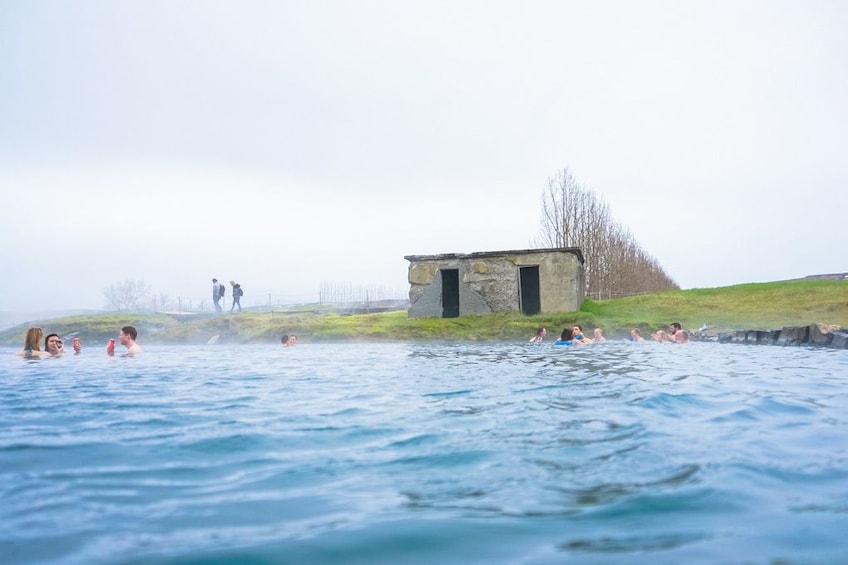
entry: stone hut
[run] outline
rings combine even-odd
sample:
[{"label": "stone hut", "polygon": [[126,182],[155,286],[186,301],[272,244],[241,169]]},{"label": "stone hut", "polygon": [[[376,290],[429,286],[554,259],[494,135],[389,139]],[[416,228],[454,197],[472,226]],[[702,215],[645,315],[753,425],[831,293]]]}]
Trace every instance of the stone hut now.
[{"label": "stone hut", "polygon": [[584,298],[584,259],[579,248],[552,248],[506,251],[480,252],[465,254],[411,255],[405,257],[410,263],[408,272],[410,305],[408,317],[439,317],[450,318],[464,315],[497,312],[521,312],[528,315],[553,312],[569,312],[579,310]]}]

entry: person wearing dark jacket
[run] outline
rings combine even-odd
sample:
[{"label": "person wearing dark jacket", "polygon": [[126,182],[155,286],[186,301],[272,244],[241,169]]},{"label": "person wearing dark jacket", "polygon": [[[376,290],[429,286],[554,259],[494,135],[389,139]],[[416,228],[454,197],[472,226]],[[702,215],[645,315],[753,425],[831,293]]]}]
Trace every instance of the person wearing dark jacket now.
[{"label": "person wearing dark jacket", "polygon": [[232,305],[230,311],[231,313],[237,305],[240,313],[242,309],[240,303],[240,299],[243,294],[240,284],[233,281],[229,281],[232,287]]}]

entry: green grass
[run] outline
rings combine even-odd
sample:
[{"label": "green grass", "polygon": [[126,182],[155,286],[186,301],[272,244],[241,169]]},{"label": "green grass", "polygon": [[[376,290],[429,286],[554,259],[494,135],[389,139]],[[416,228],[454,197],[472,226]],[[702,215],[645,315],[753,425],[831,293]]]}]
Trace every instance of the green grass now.
[{"label": "green grass", "polygon": [[805,325],[816,322],[848,326],[848,281],[823,280],[797,281],[747,284],[717,288],[682,290],[596,302],[585,301],[582,310],[593,314],[609,327],[661,327],[671,321],[678,321],[686,328],[695,329],[706,323],[712,329],[722,331],[738,329],[778,329],[784,326]]},{"label": "green grass", "polygon": [[281,309],[273,312],[245,312],[233,315],[199,317],[184,323],[165,315],[114,313],[36,321],[0,332],[0,345],[20,346],[27,327],[35,324],[64,336],[77,331],[85,347],[104,347],[109,337],[115,337],[120,327],[129,324],[138,327],[141,343],[205,343],[216,334],[225,342],[252,343],[279,342],[281,335],[295,333],[302,342],[352,341],[516,341],[529,339],[538,326],[548,327],[550,340],[564,327],[579,323],[588,331],[595,327],[603,327],[608,337],[625,337],[634,326],[648,333],[678,320],[685,328],[696,329],[706,322],[712,332],[746,329],[778,329],[787,326],[821,323],[848,326],[848,281],[804,280],[797,281],[747,284],[717,288],[682,290],[601,301],[586,301],[579,312],[526,316],[516,313],[500,313],[447,319],[435,318],[408,318],[406,311],[343,316],[331,313],[319,306]]}]

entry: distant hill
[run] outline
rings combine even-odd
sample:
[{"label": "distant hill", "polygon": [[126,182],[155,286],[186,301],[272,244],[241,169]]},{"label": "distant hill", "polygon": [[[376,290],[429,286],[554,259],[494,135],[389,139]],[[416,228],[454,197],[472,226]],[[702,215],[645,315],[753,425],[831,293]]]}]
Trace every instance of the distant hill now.
[{"label": "distant hill", "polygon": [[[65,336],[73,334],[81,338],[84,348],[102,351],[109,338],[115,337],[121,325],[132,325],[137,328],[143,345],[156,343],[201,345],[247,343],[279,343],[282,335],[297,335],[301,343],[340,341],[441,341],[448,340],[524,342],[539,327],[547,327],[550,334],[575,324],[604,329],[608,339],[626,338],[632,328],[638,328],[645,336],[673,321],[681,323],[685,329],[704,328],[705,335],[754,330],[775,330],[819,324],[848,328],[848,280],[811,279],[766,283],[751,283],[719,288],[679,290],[599,301],[586,300],[580,311],[529,316],[516,312],[445,318],[409,318],[405,310],[359,313],[326,305],[298,305],[290,308],[216,315],[201,315],[188,319],[179,314],[108,313],[35,321],[46,330]],[[0,346],[21,347],[27,324],[0,331]]]},{"label": "distant hill", "polygon": [[218,343],[279,342],[280,336],[294,333],[305,341],[358,340],[381,339],[389,340],[488,339],[515,340],[524,338],[539,327],[560,328],[576,323],[603,328],[609,337],[627,336],[633,327],[648,332],[667,327],[670,321],[680,322],[686,329],[706,327],[712,333],[746,330],[769,330],[818,323],[848,328],[848,277],[846,273],[808,276],[802,279],[765,283],[748,283],[728,287],[680,290],[599,301],[586,300],[578,312],[544,314],[533,316],[511,313],[443,319],[437,318],[409,319],[405,311],[405,302],[356,305],[302,304],[268,310],[245,309],[243,313],[185,315],[181,313],[129,313],[77,310],[74,316],[71,311],[0,314],[7,327],[0,329],[0,346],[20,347],[27,326],[36,325],[64,336],[77,334],[86,346],[104,344],[125,324],[137,326],[144,343],[205,344],[216,335]]},{"label": "distant hill", "polygon": [[848,273],[836,273],[834,274],[829,274],[809,275],[800,280],[848,280]]},{"label": "distant hill", "polygon": [[50,320],[62,317],[84,315],[91,315],[103,313],[103,310],[87,309],[77,309],[75,310],[53,310],[22,312],[0,312],[0,330],[4,330],[15,326],[40,320]]}]

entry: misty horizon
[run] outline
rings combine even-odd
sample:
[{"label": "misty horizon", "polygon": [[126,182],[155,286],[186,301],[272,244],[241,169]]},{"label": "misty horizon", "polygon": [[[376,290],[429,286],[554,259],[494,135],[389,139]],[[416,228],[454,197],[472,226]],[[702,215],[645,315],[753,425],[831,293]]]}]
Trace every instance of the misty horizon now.
[{"label": "misty horizon", "polygon": [[319,5],[251,0],[239,5],[129,1],[73,4],[21,2],[0,5],[0,119],[1,263],[6,267],[0,311],[33,311],[103,307],[102,289],[125,279],[146,281],[154,293],[192,302],[211,299],[210,278],[239,281],[245,289],[242,305],[316,302],[323,282],[407,291],[407,256],[532,248],[541,226],[541,200],[549,179],[565,168],[609,205],[612,216],[683,290],[782,280],[847,270],[828,238],[848,207],[843,137],[848,128],[847,5],[820,1],[590,4],[575,2],[379,4],[328,1]]}]

